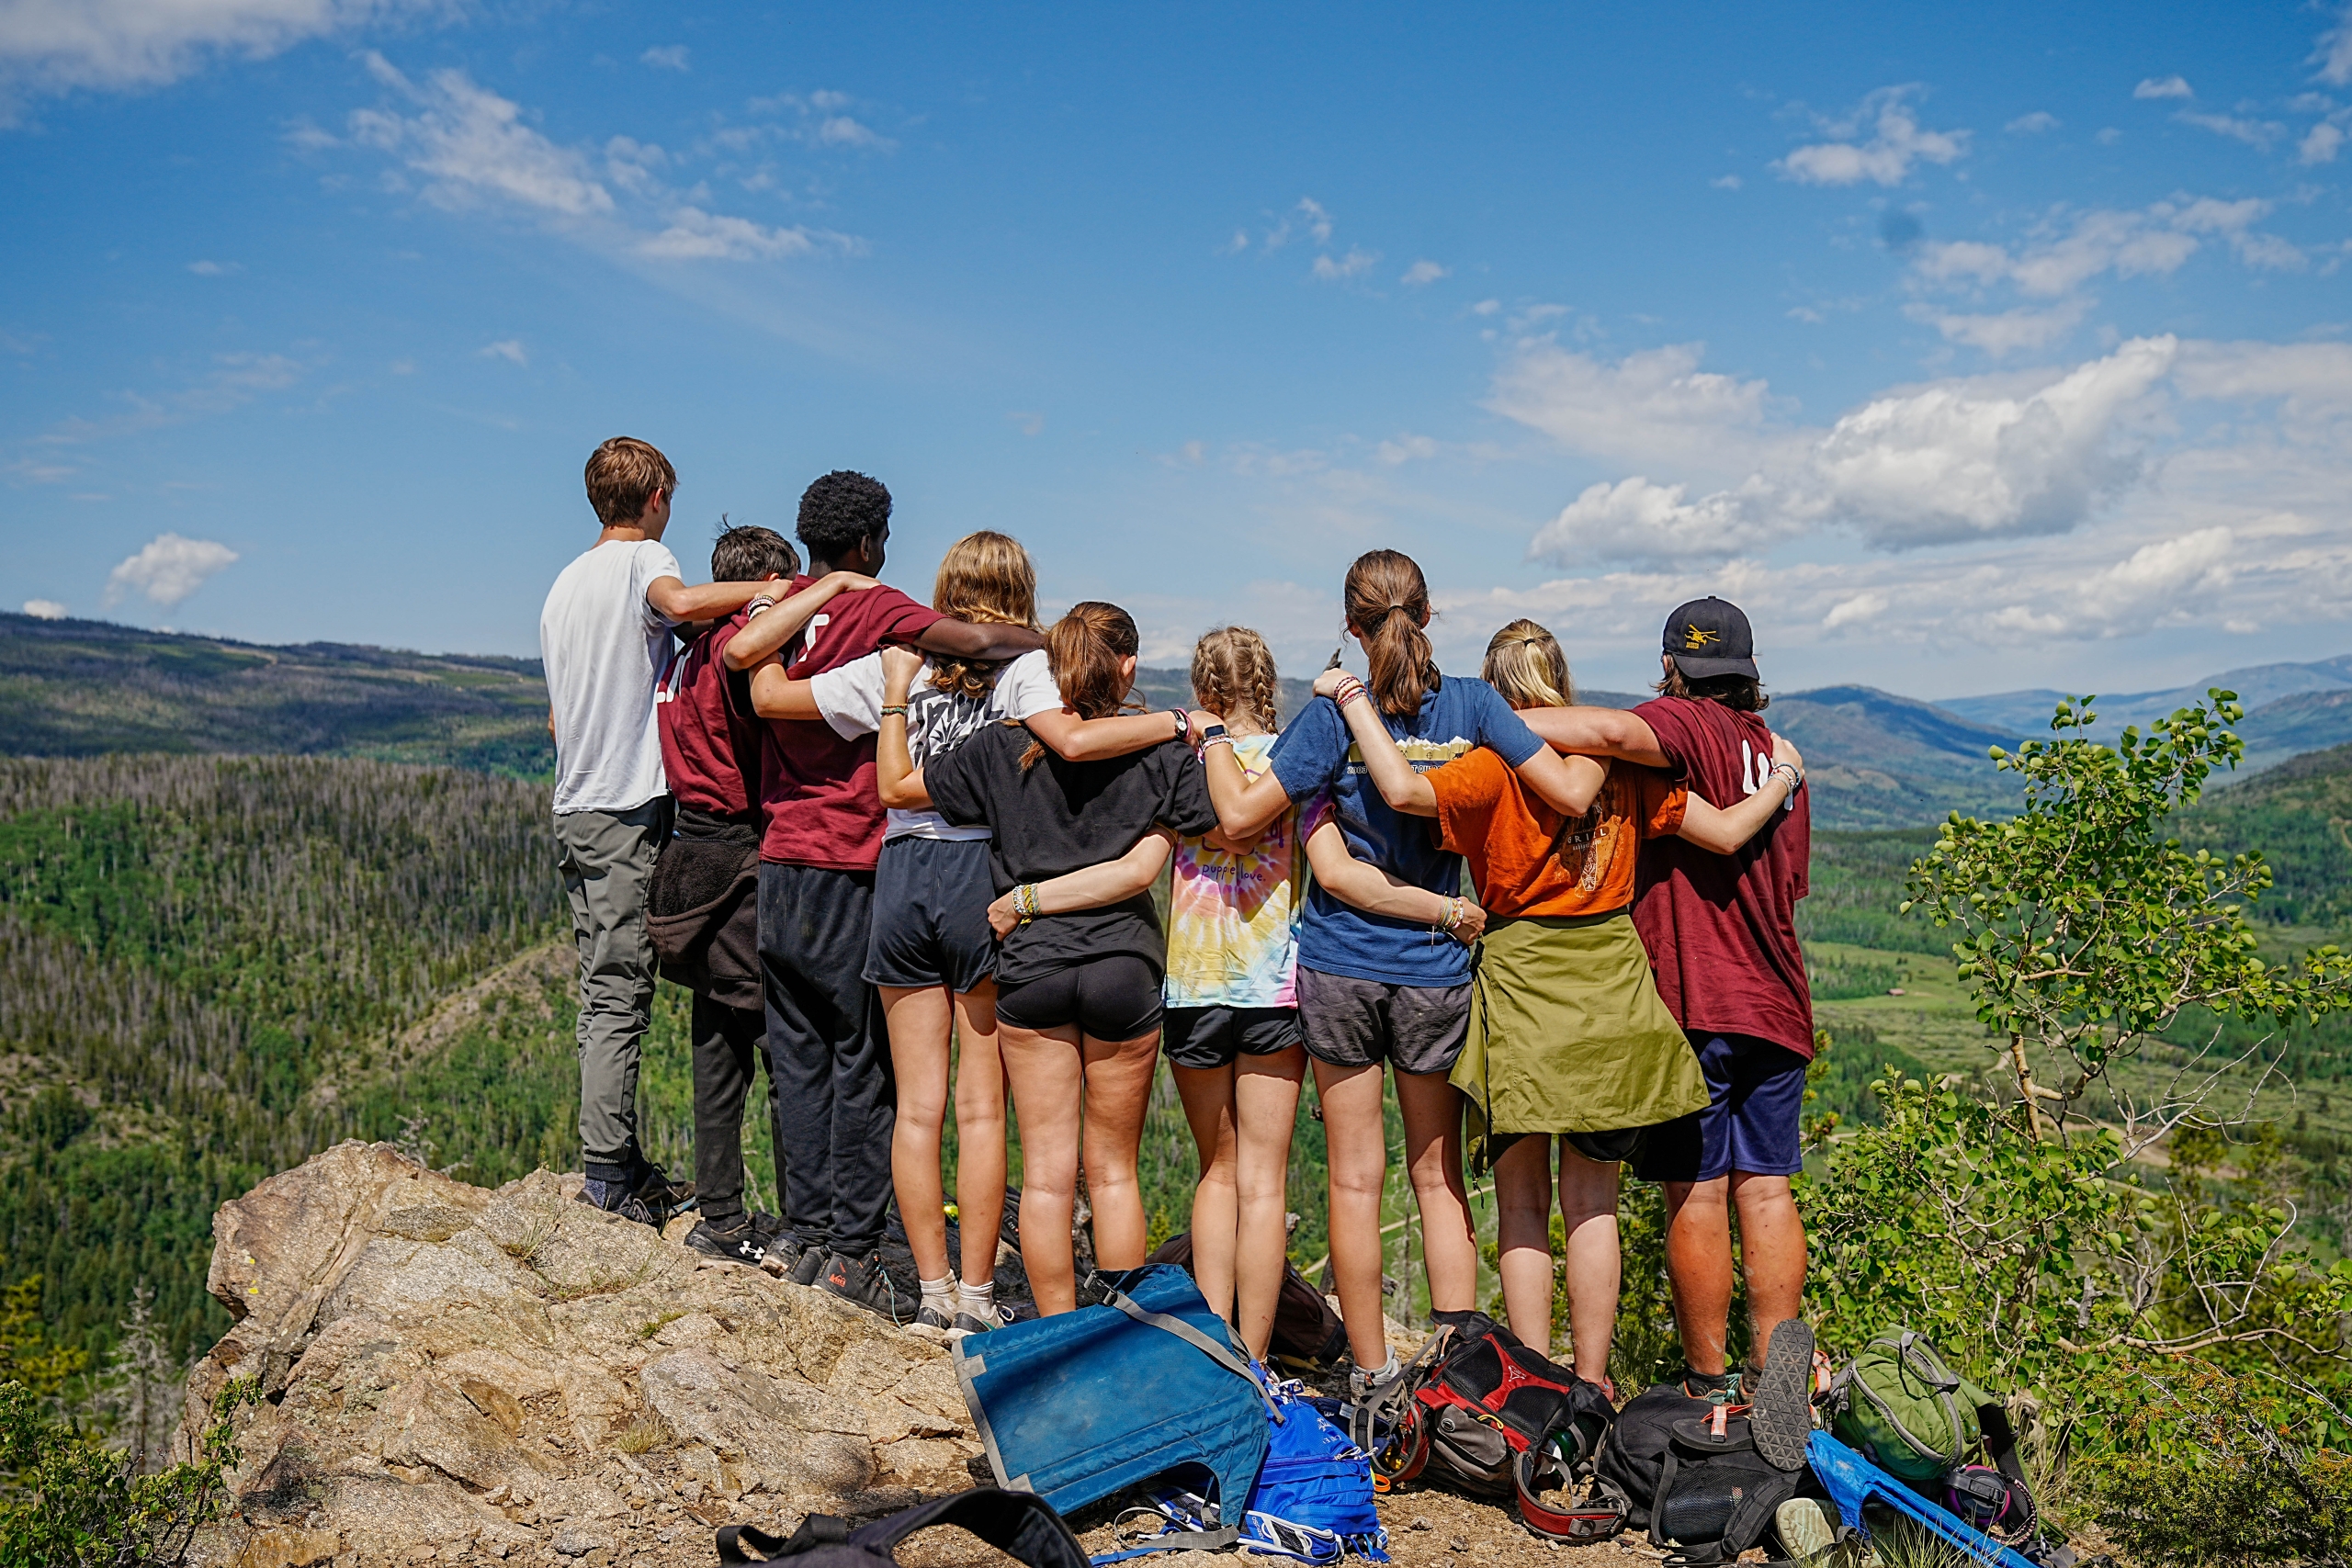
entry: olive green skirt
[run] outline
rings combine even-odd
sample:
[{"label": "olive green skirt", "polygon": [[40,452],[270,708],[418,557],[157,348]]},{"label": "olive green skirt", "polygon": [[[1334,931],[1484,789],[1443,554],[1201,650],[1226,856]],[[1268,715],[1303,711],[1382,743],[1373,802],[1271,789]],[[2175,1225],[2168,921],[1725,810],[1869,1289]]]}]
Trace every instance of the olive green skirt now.
[{"label": "olive green skirt", "polygon": [[1472,1170],[1489,1168],[1488,1134],[1594,1133],[1652,1126],[1704,1108],[1710,1095],[1696,1055],[1656,989],[1647,956],[1628,913],[1591,917],[1506,919],[1487,928],[1474,968],[1468,1040],[1449,1080],[1468,1098],[1464,1139]]}]

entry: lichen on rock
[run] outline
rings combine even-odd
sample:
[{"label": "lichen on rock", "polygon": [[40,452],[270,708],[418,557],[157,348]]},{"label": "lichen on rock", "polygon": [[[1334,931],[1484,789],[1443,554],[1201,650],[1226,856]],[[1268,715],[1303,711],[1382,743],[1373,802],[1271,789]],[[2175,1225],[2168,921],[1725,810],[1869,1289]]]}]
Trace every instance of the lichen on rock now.
[{"label": "lichen on rock", "polygon": [[734,1519],[787,1526],[808,1511],[876,1516],[932,1493],[971,1485],[980,1452],[939,1334],[894,1325],[818,1291],[691,1252],[674,1240],[573,1201],[581,1179],[541,1171],[490,1192],[424,1168],[388,1145],[345,1142],[263,1183],[217,1213],[209,1289],[239,1320],[191,1372],[185,1452],[214,1395],[232,1379],[259,1377],[265,1403],[240,1414],[236,1517],[203,1540],[202,1560],[223,1568],[357,1568],[416,1562],[698,1564],[711,1561],[711,1528]]}]

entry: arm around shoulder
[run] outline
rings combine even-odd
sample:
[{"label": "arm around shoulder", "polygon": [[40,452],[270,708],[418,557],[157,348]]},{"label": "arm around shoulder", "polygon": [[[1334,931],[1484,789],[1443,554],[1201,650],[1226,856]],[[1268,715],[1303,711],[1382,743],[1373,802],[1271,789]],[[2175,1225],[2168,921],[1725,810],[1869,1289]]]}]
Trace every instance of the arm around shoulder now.
[{"label": "arm around shoulder", "polygon": [[1652,728],[1639,715],[1630,711],[1594,706],[1525,709],[1518,715],[1534,733],[1555,750],[1613,758],[1648,766],[1671,766]]}]

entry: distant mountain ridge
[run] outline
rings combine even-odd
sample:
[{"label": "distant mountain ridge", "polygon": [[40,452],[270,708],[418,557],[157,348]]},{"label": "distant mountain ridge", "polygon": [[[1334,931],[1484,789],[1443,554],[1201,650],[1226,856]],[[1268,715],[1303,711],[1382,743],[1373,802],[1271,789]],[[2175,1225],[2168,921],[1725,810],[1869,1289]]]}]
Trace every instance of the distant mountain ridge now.
[{"label": "distant mountain ridge", "polygon": [[[339,755],[451,765],[541,779],[552,773],[544,681],[537,661],[486,656],[430,655],[331,643],[275,647],[80,620],[50,621],[0,612],[0,754],[73,757],[114,752],[222,752]],[[1987,763],[1987,749],[2044,735],[2059,692],[2020,691],[1930,703],[1854,683],[1773,694],[1765,720],[1793,739],[1807,757],[1816,821],[1825,828],[1890,828],[1933,823],[1953,809],[1998,816],[2015,807],[2015,785]],[[2312,750],[2352,742],[2352,654],[2321,661],[2250,666],[2177,688],[2103,697],[2095,703],[2100,739],[2201,699],[2208,685],[2237,690],[2249,711],[2240,728],[2248,753],[2242,777]],[[1171,668],[1138,669],[1136,695],[1152,707],[1191,706],[1189,671]],[[1286,720],[1311,700],[1310,680],[1283,678],[1277,702]],[[1648,694],[1582,690],[1580,702],[1631,707]]]}]

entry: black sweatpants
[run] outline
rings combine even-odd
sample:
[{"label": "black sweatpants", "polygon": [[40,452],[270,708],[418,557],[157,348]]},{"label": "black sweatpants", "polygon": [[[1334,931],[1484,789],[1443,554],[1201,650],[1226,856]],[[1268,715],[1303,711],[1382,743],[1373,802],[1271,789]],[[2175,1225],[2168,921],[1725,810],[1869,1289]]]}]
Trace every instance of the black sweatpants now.
[{"label": "black sweatpants", "polygon": [[892,1194],[890,1151],[896,1094],[881,1006],[875,987],[863,979],[873,905],[874,874],[763,862],[759,875],[759,944],[765,996],[768,1052],[780,1101],[786,1220],[803,1243],[820,1243],[842,1254],[861,1258],[879,1247]]},{"label": "black sweatpants", "polygon": [[[745,1100],[764,1055],[765,1017],[763,1010],[730,1007],[698,993],[693,998],[692,1019],[695,1139],[695,1179],[701,1216],[720,1230],[732,1230],[744,1215],[745,1165],[742,1154],[741,1131]],[[784,1142],[780,1122],[781,1096],[772,1063],[766,1069],[772,1147],[776,1155],[778,1202],[781,1199]]]}]

